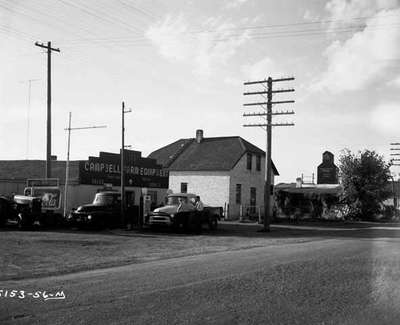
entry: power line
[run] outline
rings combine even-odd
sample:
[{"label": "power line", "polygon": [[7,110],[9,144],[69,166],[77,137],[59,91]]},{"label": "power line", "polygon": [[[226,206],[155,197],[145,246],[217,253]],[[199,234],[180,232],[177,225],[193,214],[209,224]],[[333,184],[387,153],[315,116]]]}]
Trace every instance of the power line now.
[{"label": "power line", "polygon": [[[378,17],[372,15],[370,16],[358,17],[354,17],[346,19],[330,20],[320,20],[309,22],[299,22],[283,24],[258,25],[250,26],[234,27],[230,27],[218,29],[201,30],[195,31],[190,32],[192,33],[210,33],[218,31],[241,30],[247,30],[277,28],[288,27],[301,26],[314,25],[318,24],[321,25],[331,23],[347,22],[350,20],[358,20],[377,19]],[[397,15],[390,14],[381,16],[378,18],[385,17],[394,17]]]},{"label": "power line", "polygon": [[119,24],[120,28],[121,26],[130,31],[141,32],[143,32],[136,27],[135,27],[125,22],[119,18],[110,15],[98,10],[95,10],[87,6],[83,5],[78,5],[75,3],[70,2],[67,0],[57,0],[65,5],[73,7],[90,16],[107,23],[110,24],[115,25]]},{"label": "power line", "polygon": [[152,19],[159,18],[161,18],[160,17],[144,9],[137,6],[137,5],[135,6],[130,3],[128,3],[122,0],[118,0],[124,7],[129,8],[135,11],[136,12],[140,13],[145,16]]},{"label": "power line", "polygon": [[[245,37],[250,40],[255,40],[277,38],[283,38],[315,36],[321,35],[332,34],[352,33],[358,31],[362,31],[362,26],[346,29],[333,29],[328,31],[321,29],[315,29],[311,30],[309,29],[293,31],[283,31],[267,33],[249,34],[246,35],[242,34],[233,34],[224,36],[220,38],[210,39],[214,42],[224,42],[243,37]],[[74,44],[74,46],[78,46],[81,41],[83,46],[92,45],[90,42],[95,42],[99,44],[102,42],[114,44],[121,43],[127,45],[144,45],[150,41],[150,40],[144,37],[136,38],[127,37],[115,38],[96,38],[95,39],[89,38],[65,40],[65,42]],[[369,27],[369,30],[377,30],[384,29],[388,27],[398,27],[400,24],[388,24],[384,25],[374,25],[373,27]],[[194,41],[198,38],[192,35],[191,36]],[[182,36],[188,33],[181,33]]]}]

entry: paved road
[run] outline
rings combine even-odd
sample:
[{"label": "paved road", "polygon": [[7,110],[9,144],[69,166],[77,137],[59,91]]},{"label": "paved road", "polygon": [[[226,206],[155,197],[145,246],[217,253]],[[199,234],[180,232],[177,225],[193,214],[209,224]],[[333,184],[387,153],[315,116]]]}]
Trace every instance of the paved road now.
[{"label": "paved road", "polygon": [[234,251],[178,258],[46,278],[4,282],[0,282],[0,289],[34,291],[45,290],[51,293],[62,289],[66,296],[66,300],[49,300],[26,298],[0,298],[0,323],[23,324],[239,324],[399,324],[400,314],[400,239],[397,235],[399,230],[373,231],[364,230],[360,235],[345,236],[297,244],[252,248]]}]

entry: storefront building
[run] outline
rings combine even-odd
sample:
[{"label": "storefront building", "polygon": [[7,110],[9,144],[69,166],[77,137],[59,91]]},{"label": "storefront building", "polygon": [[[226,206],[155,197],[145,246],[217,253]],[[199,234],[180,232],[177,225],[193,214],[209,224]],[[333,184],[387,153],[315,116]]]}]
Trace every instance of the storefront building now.
[{"label": "storefront building", "polygon": [[[90,157],[86,160],[78,161],[70,161],[69,169],[67,211],[82,204],[92,203],[95,193],[104,190],[112,190],[119,191],[121,183],[121,171],[120,154],[104,152],[100,152],[98,157]],[[125,187],[127,203],[137,205],[143,192],[151,196],[152,205],[158,205],[163,202],[169,185],[168,181],[169,173],[153,159],[142,157],[140,151],[125,150],[124,155]],[[29,179],[43,179],[45,172],[45,161],[39,160],[15,160],[13,161],[0,161],[0,195],[9,196],[13,194],[22,194]],[[58,180],[61,195],[59,207],[56,212],[62,213],[64,205],[63,197],[66,175],[66,161],[53,160],[51,165],[52,169],[52,177]]]},{"label": "storefront building", "polygon": [[[202,130],[196,130],[196,138],[181,139],[157,150],[148,156],[154,159],[165,168],[169,170],[169,188],[175,193],[184,192],[198,194],[205,205],[223,207],[226,218],[236,219],[247,214],[255,216],[263,215],[264,198],[265,152],[242,138],[237,136],[204,138]],[[272,181],[279,173],[273,164]]]}]

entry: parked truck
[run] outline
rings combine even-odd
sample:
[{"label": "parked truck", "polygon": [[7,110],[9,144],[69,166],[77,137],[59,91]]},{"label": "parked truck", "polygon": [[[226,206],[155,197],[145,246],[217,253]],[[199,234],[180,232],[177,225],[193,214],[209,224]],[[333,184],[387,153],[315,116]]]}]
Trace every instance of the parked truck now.
[{"label": "parked truck", "polygon": [[0,226],[11,225],[16,225],[20,230],[32,228],[34,224],[41,224],[43,221],[42,207],[41,209],[42,202],[40,197],[36,197],[20,195],[15,195],[12,199],[0,195]]},{"label": "parked truck", "polygon": [[195,203],[197,195],[189,193],[175,193],[167,196],[165,205],[154,210],[146,217],[145,224],[151,227],[158,226],[166,226],[171,227],[177,230],[181,228],[187,231],[201,231],[203,224],[207,225],[210,230],[215,230],[218,226],[218,222],[222,216],[223,207],[213,207],[206,205],[200,210],[196,209]]}]

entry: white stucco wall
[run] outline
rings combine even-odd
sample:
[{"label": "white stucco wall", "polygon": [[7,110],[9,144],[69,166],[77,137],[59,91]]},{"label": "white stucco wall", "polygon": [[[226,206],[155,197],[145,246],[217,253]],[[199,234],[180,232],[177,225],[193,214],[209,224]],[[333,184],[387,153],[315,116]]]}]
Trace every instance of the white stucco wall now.
[{"label": "white stucco wall", "polygon": [[[241,184],[242,191],[241,202],[242,205],[250,205],[250,187],[256,187],[256,205],[261,208],[261,213],[263,216],[264,198],[265,170],[265,157],[261,157],[261,171],[256,171],[256,155],[252,154],[252,170],[247,170],[247,156],[245,153],[230,172],[231,177],[230,178],[230,205],[229,209],[230,213],[230,218],[239,218],[240,205],[236,203],[236,184]],[[272,184],[274,184],[274,175],[272,171]],[[273,199],[271,195],[271,204]]]},{"label": "white stucco wall", "polygon": [[196,193],[200,196],[203,203],[212,206],[224,207],[229,201],[229,172],[221,171],[222,172],[214,171],[178,171],[170,171],[169,176],[169,188],[175,193],[179,193],[181,189],[181,183],[188,183],[187,193]]},{"label": "white stucco wall", "polygon": [[[229,203],[229,213],[228,218],[235,219],[239,218],[240,212],[240,204],[236,204],[236,184],[241,184],[242,190],[241,205],[250,205],[250,187],[256,187],[256,204],[260,209],[263,216],[264,198],[264,182],[265,158],[261,157],[261,171],[256,171],[256,155],[252,155],[252,170],[247,170],[247,157],[245,153],[231,171],[170,171],[169,176],[169,187],[175,193],[181,192],[181,183],[188,183],[187,192],[198,194],[204,203],[213,206],[225,207]],[[274,184],[274,175],[272,172],[272,184]],[[271,208],[272,210],[273,197],[271,195]]]}]

